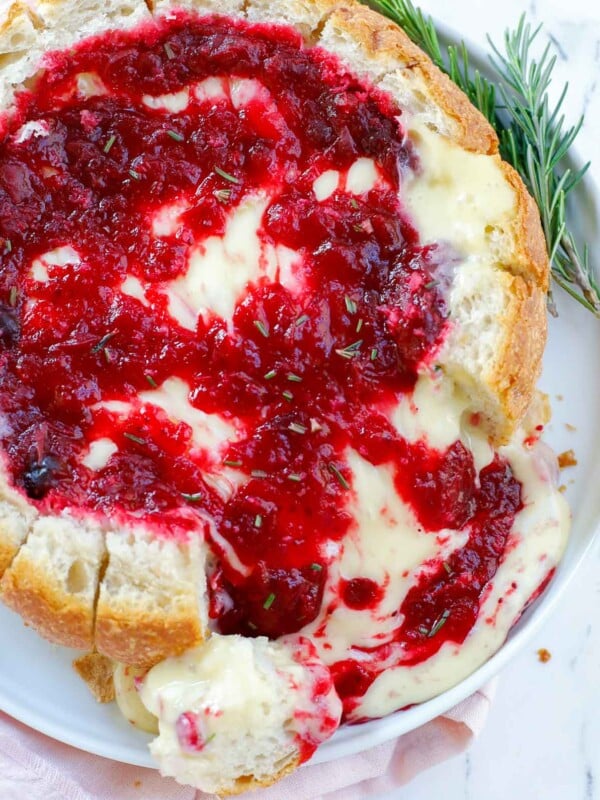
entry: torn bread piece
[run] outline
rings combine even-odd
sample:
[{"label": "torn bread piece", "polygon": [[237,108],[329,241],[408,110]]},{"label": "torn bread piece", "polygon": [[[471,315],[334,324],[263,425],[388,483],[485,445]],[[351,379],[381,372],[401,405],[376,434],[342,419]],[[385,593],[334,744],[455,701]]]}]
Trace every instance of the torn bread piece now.
[{"label": "torn bread piece", "polygon": [[97,524],[63,515],[54,517],[48,516],[38,518],[33,524],[27,539],[0,581],[0,596],[5,604],[17,612],[43,636],[51,641],[79,649],[91,649],[93,645],[94,623],[94,608],[99,577],[105,555],[104,530]]},{"label": "torn bread piece", "polygon": [[90,652],[78,658],[73,661],[73,667],[77,673],[87,685],[97,701],[100,703],[108,703],[115,700],[115,692],[114,673],[115,667],[113,661],[105,656],[95,652]]},{"label": "torn bread piece", "polygon": [[201,530],[184,541],[164,538],[141,527],[109,532],[106,538],[108,564],[100,586],[97,606],[95,640],[98,651],[120,662],[138,666],[150,666],[169,655],[174,655],[201,642],[204,638],[207,625],[205,554]]}]

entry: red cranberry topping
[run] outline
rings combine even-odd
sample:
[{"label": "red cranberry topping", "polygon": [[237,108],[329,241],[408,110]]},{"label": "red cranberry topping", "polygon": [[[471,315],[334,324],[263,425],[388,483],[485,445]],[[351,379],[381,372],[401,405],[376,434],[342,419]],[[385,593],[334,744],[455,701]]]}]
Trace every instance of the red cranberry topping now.
[{"label": "red cranberry topping", "polygon": [[198,753],[204,750],[206,742],[200,730],[198,716],[191,712],[186,712],[177,717],[175,728],[179,743],[183,752],[193,755]]},{"label": "red cranberry topping", "polygon": [[366,578],[356,578],[348,581],[342,581],[341,590],[341,595],[345,604],[351,608],[361,610],[375,607],[380,601],[383,595],[383,589],[373,580]]}]

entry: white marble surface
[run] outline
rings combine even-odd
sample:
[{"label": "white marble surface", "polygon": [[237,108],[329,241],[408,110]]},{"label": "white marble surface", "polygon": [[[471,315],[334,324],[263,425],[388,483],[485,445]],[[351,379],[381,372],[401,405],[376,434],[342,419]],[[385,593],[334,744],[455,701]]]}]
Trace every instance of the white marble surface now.
[{"label": "white marble surface", "polygon": [[[385,799],[412,800],[566,800],[600,800],[600,549],[597,545],[569,587],[559,607],[528,648],[501,673],[496,700],[484,732],[467,753],[430,770]],[[485,34],[491,31],[497,40],[507,25],[513,25],[524,10],[534,22],[545,23],[539,42],[545,45],[550,37],[557,48],[557,86],[568,80],[571,86],[565,109],[569,121],[573,123],[584,110],[587,118],[577,146],[585,159],[594,159],[591,176],[600,186],[600,5],[589,0],[531,0],[527,3],[517,0],[489,3],[478,0],[422,0],[421,7],[475,43],[485,46]],[[546,647],[553,656],[547,664],[539,662],[537,649]],[[596,264],[600,268],[600,255],[596,252]]]}]

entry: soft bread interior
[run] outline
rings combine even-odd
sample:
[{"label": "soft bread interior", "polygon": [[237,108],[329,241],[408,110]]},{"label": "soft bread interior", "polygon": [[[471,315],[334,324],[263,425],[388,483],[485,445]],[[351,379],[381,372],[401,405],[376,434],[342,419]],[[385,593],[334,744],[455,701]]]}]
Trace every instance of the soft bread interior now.
[{"label": "soft bread interior", "polygon": [[205,552],[202,543],[202,532],[186,541],[163,538],[140,527],[128,530],[110,531],[106,538],[108,564],[100,587],[96,618],[96,644],[98,651],[126,664],[151,665],[168,655],[179,652],[202,641],[207,623]]},{"label": "soft bread interior", "polygon": [[98,580],[105,552],[104,533],[97,524],[64,516],[54,517],[39,517],[34,523],[25,543],[4,575],[0,584],[0,593],[4,603],[18,612],[44,635],[73,648],[90,649],[93,642],[94,609]]},{"label": "soft bread interior", "polygon": [[27,500],[24,496],[9,485],[6,476],[6,468],[0,459],[0,579],[10,565],[26,538],[37,515],[37,511]]}]

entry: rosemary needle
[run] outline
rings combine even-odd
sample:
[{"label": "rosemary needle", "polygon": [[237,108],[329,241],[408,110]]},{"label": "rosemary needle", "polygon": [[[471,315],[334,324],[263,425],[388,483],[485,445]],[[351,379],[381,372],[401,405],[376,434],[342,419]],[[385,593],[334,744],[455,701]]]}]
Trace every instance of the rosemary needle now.
[{"label": "rosemary needle", "polygon": [[[588,244],[578,242],[566,223],[567,197],[582,179],[590,164],[574,170],[565,163],[582,124],[582,117],[574,126],[566,128],[562,111],[568,86],[563,88],[557,103],[551,106],[548,91],[552,80],[556,59],[550,43],[537,60],[531,53],[542,26],[533,29],[523,14],[516,28],[505,32],[502,50],[488,37],[492,53],[490,60],[494,80],[489,80],[471,66],[465,42],[443,48],[432,20],[409,0],[371,0],[373,6],[401,26],[410,38],[459,86],[493,126],[499,137],[501,154],[518,172],[538,205],[554,280],[584,307],[600,318],[600,283],[590,264]],[[549,309],[555,314],[553,299],[549,294]]]}]

